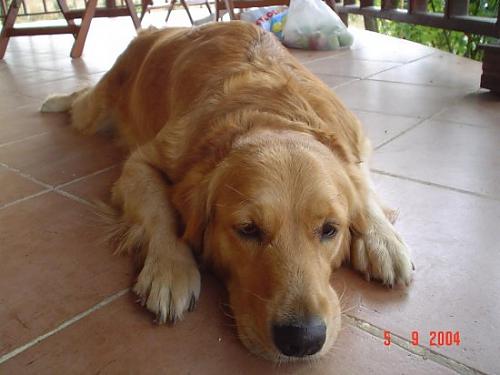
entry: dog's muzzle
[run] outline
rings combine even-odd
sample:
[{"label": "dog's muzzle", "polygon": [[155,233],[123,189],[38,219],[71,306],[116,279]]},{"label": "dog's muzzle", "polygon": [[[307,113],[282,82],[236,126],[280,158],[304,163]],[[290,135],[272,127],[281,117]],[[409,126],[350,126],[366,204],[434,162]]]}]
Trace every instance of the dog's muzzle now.
[{"label": "dog's muzzle", "polygon": [[318,317],[312,317],[305,320],[297,322],[282,324],[274,324],[272,328],[273,340],[275,345],[282,354],[292,357],[303,357],[312,355],[320,351],[325,342],[326,336],[326,326],[324,320]]}]

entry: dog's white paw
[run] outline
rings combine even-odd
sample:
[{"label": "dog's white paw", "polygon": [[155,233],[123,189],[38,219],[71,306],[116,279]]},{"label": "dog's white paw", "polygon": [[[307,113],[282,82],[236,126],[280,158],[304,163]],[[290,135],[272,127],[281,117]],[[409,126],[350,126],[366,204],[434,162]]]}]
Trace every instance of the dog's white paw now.
[{"label": "dog's white paw", "polygon": [[353,238],[351,250],[351,263],[353,267],[363,273],[368,280],[372,279],[376,279],[380,281],[385,285],[391,287],[395,284],[401,283],[407,286],[410,284],[414,267],[410,257],[410,252],[408,247],[392,227],[387,226],[383,228],[373,228],[365,234]]},{"label": "dog's white paw", "polygon": [[47,98],[41,106],[40,111],[48,113],[53,112],[69,112],[72,108],[74,101],[82,94],[90,89],[89,87],[84,87],[70,94],[56,95],[52,95]]},{"label": "dog's white paw", "polygon": [[72,95],[53,95],[48,97],[42,105],[40,109],[41,112],[49,113],[52,112],[66,112],[70,110],[74,99]]},{"label": "dog's white paw", "polygon": [[181,242],[177,242],[176,249],[170,249],[171,254],[176,254],[171,258],[164,259],[156,257],[152,254],[147,256],[144,266],[133,289],[133,290],[140,298],[140,302],[156,315],[156,322],[162,324],[167,322],[171,323],[181,319],[185,311],[192,311],[199,296],[200,290],[200,274],[195,261],[188,246]]}]

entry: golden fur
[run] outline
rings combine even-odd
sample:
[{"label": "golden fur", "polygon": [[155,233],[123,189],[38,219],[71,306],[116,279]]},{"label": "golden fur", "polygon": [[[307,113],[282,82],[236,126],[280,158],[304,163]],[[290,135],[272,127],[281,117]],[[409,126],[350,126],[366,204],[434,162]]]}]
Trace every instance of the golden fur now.
[{"label": "golden fur", "polygon": [[[192,251],[198,252],[225,282],[241,339],[250,350],[273,360],[289,359],[276,349],[269,327],[273,324],[318,315],[327,325],[327,338],[322,348],[315,356],[320,356],[330,349],[339,331],[341,314],[337,296],[330,284],[331,271],[349,258],[354,268],[388,285],[411,282],[411,266],[408,250],[385,215],[371,188],[365,163],[370,148],[358,121],[326,86],[299,63],[272,36],[249,24],[233,22],[188,29],[148,30],[138,36],[96,86],[68,96],[51,97],[42,107],[43,111],[71,110],[73,127],[87,134],[112,125],[132,152],[113,190],[112,210],[113,235],[118,251],[133,251],[140,255],[141,269],[134,290],[160,322],[174,321],[193,308],[200,291],[200,276]],[[337,233],[327,238],[322,231],[333,225]]]}]

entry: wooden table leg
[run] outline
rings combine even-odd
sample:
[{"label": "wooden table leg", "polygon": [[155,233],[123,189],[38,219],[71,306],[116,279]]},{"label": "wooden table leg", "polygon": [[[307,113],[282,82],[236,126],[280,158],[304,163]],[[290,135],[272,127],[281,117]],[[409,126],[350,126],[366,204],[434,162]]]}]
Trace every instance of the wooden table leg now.
[{"label": "wooden table leg", "polygon": [[133,0],[125,0],[126,5],[128,9],[133,22],[135,28],[138,29],[141,27],[141,21],[140,21],[136,11],[135,8],[135,4],[134,6]]},{"label": "wooden table leg", "polygon": [[13,27],[20,8],[20,0],[13,0],[10,6],[6,16],[4,22],[0,35],[0,59],[3,59],[10,37],[10,31]]},{"label": "wooden table leg", "polygon": [[77,58],[81,57],[90,25],[96,9],[97,4],[97,0],[88,0],[82,19],[79,30],[77,34],[76,39],[72,48],[70,55],[73,58]]}]

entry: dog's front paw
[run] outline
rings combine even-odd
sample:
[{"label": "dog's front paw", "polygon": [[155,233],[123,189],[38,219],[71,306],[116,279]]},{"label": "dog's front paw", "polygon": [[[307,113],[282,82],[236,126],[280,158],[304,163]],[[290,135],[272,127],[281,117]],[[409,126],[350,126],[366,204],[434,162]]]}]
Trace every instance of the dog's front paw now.
[{"label": "dog's front paw", "polygon": [[148,254],[143,268],[139,275],[133,290],[140,298],[140,302],[156,315],[156,322],[162,324],[167,322],[172,323],[182,318],[184,312],[193,310],[198,299],[200,291],[200,274],[195,261],[188,246],[178,241],[175,249],[171,251],[172,257],[159,257],[152,254]]},{"label": "dog's front paw", "polygon": [[372,279],[376,279],[380,281],[385,285],[391,287],[395,284],[400,283],[408,286],[412,278],[412,271],[414,267],[410,257],[410,252],[407,246],[392,227],[375,229],[374,228],[365,234],[355,237],[352,244],[351,251],[351,263],[353,267],[363,273],[368,280]]}]

